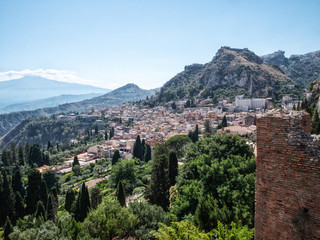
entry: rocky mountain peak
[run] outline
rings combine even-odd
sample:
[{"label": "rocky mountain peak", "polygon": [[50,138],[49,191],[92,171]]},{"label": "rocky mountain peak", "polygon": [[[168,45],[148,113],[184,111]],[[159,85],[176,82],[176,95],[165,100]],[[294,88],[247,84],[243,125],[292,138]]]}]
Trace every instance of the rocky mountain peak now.
[{"label": "rocky mountain peak", "polygon": [[241,49],[226,47],[221,47],[218,51],[214,59],[224,58],[226,57],[230,59],[233,57],[233,59],[235,59],[239,60],[240,57],[246,61],[253,62],[258,64],[262,64],[263,62],[263,60],[253,52],[251,51],[247,48]]},{"label": "rocky mountain peak", "polygon": [[131,83],[129,83],[115,90],[119,91],[120,89],[120,91],[124,90],[133,89],[140,89],[139,86],[135,85],[137,84]]},{"label": "rocky mountain peak", "polygon": [[185,67],[185,71],[178,74],[166,83],[161,89],[159,96],[159,101],[168,101],[180,99],[187,97],[190,98],[192,97],[202,99],[209,97],[214,99],[214,102],[223,97],[228,96],[232,96],[244,94],[254,97],[271,97],[278,98],[278,92],[288,84],[292,84],[292,81],[286,76],[276,67],[263,62],[263,60],[253,52],[246,48],[241,49],[226,47],[221,47],[211,61],[205,64],[193,64]]},{"label": "rocky mountain peak", "polygon": [[296,54],[292,55],[287,59],[284,55],[284,51],[277,51],[277,52],[263,56],[261,57],[265,62],[269,64],[278,66],[287,76],[295,81],[300,84],[308,88],[309,84],[315,80],[319,79],[320,75],[320,51],[316,51],[301,55]]},{"label": "rocky mountain peak", "polygon": [[279,66],[284,65],[288,65],[288,58],[285,57],[285,51],[279,50],[273,53],[262,56],[261,57],[265,63],[266,62],[269,63],[269,64]]}]

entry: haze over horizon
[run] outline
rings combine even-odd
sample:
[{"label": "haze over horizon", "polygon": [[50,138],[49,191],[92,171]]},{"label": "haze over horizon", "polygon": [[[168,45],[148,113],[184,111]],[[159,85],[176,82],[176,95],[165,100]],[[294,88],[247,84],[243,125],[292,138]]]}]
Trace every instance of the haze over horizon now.
[{"label": "haze over horizon", "polygon": [[205,63],[211,60],[221,46],[228,46],[236,48],[248,48],[260,56],[279,50],[285,50],[287,58],[293,54],[302,54],[319,50],[320,34],[320,16],[318,12],[320,8],[320,2],[315,0],[299,1],[249,1],[239,0],[217,1],[163,1],[159,2],[155,1],[97,1],[93,2],[83,1],[18,1],[2,0],[0,6],[0,81],[21,77],[27,75],[34,75],[62,81],[86,84],[110,89],[114,89],[133,82],[145,90],[158,87],[183,70],[184,66],[194,63]]}]

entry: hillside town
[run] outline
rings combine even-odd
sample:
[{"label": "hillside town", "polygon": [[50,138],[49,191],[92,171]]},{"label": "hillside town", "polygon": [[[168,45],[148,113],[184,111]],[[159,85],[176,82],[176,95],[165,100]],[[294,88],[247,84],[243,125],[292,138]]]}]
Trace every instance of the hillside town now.
[{"label": "hillside town", "polygon": [[[76,115],[73,113],[57,116],[57,120],[64,121],[85,121],[90,122],[99,127],[101,132],[104,134],[112,129],[113,133],[112,139],[105,140],[102,144],[93,146],[88,148],[87,152],[78,156],[83,166],[90,163],[93,159],[102,158],[110,158],[116,149],[119,150],[123,158],[131,158],[134,143],[138,135],[148,144],[153,147],[158,140],[166,140],[175,135],[188,135],[189,131],[194,131],[197,125],[203,134],[206,131],[205,126],[206,121],[211,130],[216,129],[216,133],[226,133],[237,134],[254,141],[255,140],[256,122],[257,115],[263,114],[267,109],[272,107],[271,99],[255,98],[257,99],[246,99],[243,95],[235,97],[235,102],[230,103],[226,100],[219,101],[218,106],[213,106],[209,100],[204,100],[194,107],[186,107],[187,99],[175,102],[173,107],[173,102],[169,102],[167,106],[157,106],[153,108],[142,107],[135,104],[128,104],[102,109],[92,109],[86,114],[82,114]],[[227,126],[220,126],[224,118],[227,120]],[[70,165],[72,161],[65,163]],[[74,139],[73,142],[78,141]]]}]

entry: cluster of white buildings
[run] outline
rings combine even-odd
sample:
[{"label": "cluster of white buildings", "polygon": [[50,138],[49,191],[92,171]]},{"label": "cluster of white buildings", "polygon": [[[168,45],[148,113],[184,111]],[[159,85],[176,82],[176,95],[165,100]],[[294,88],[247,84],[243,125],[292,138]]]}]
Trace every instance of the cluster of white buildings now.
[{"label": "cluster of white buildings", "polygon": [[262,98],[244,98],[244,95],[240,95],[235,97],[235,107],[240,110],[243,111],[247,111],[251,109],[265,109],[266,107],[266,99]]}]

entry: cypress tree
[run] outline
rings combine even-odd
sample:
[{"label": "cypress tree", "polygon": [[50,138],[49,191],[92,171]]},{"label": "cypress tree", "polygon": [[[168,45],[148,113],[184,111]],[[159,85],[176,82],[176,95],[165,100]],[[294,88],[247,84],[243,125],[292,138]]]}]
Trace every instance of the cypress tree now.
[{"label": "cypress tree", "polygon": [[15,165],[16,165],[17,161],[16,155],[16,151],[15,146],[12,142],[10,146],[11,158],[11,163]]},{"label": "cypress tree", "polygon": [[30,153],[30,146],[28,142],[25,144],[24,151],[24,158],[26,163],[30,163],[29,157]]},{"label": "cypress tree", "polygon": [[176,177],[178,174],[178,162],[177,157],[175,152],[171,151],[170,150],[169,157],[169,176],[170,186],[174,186],[176,182]]},{"label": "cypress tree", "polygon": [[112,165],[115,165],[121,157],[121,156],[118,150],[115,150],[115,151],[112,158]]},{"label": "cypress tree", "polygon": [[81,188],[80,195],[80,203],[79,201],[80,207],[80,218],[79,218],[81,222],[87,217],[87,213],[89,212],[90,206],[90,200],[89,196],[88,189],[85,185],[85,183],[83,183]]},{"label": "cypress tree", "polygon": [[23,199],[19,192],[17,191],[15,195],[15,218],[16,220],[20,218],[23,218],[25,215],[25,208],[24,204]]},{"label": "cypress tree", "polygon": [[194,140],[196,143],[199,139],[199,132],[198,125],[197,123],[196,128],[194,134]]},{"label": "cypress tree", "polygon": [[24,155],[22,146],[19,146],[18,154],[18,158],[19,166],[24,166]]},{"label": "cypress tree", "polygon": [[142,142],[142,159],[140,160],[143,160],[145,153],[146,148],[145,139],[143,139]]},{"label": "cypress tree", "polygon": [[[209,119],[206,119],[204,122],[205,133],[206,133],[210,134],[212,131],[211,124]],[[220,127],[221,129],[221,124]]]},{"label": "cypress tree", "polygon": [[10,151],[6,150],[5,149],[2,153],[1,158],[3,166],[9,166],[11,162],[11,156]]},{"label": "cypress tree", "polygon": [[52,187],[50,191],[50,194],[52,194],[52,200],[54,201],[54,205],[58,207],[58,197],[57,188],[56,187]]},{"label": "cypress tree", "polygon": [[91,189],[90,193],[91,207],[94,209],[96,209],[98,205],[102,202],[102,195],[101,191],[99,187],[94,187],[92,188]]},{"label": "cypress tree", "polygon": [[56,203],[57,203],[57,202],[55,198],[51,192],[49,195],[49,198],[47,210],[47,219],[50,220],[55,221],[56,217],[57,207],[58,207]]},{"label": "cypress tree", "polygon": [[46,220],[46,209],[42,201],[38,201],[37,203],[35,215],[36,218],[43,217],[44,220]]},{"label": "cypress tree", "polygon": [[123,208],[126,204],[125,201],[125,193],[123,185],[121,181],[120,181],[118,185],[118,189],[117,198],[120,203],[120,204]]},{"label": "cypress tree", "polygon": [[43,179],[41,182],[40,189],[40,202],[41,200],[44,205],[46,209],[47,208],[48,200],[48,192],[46,183]]},{"label": "cypress tree", "polygon": [[149,144],[146,144],[146,149],[144,157],[144,161],[147,162],[151,160],[151,148]]},{"label": "cypress tree", "polygon": [[155,204],[161,206],[165,210],[167,210],[169,203],[169,191],[170,185],[168,177],[168,153],[169,149],[165,143],[157,143],[154,154],[152,165],[151,176],[150,183],[146,191],[146,197],[151,204]]},{"label": "cypress tree", "polygon": [[142,160],[142,146],[140,138],[140,136],[138,135],[134,144],[133,151],[133,157],[136,158],[140,158],[138,159]]},{"label": "cypress tree", "polygon": [[13,229],[10,219],[7,217],[4,228],[4,240],[10,240],[9,235],[9,234],[13,232]]},{"label": "cypress tree", "polygon": [[48,219],[50,216],[51,220],[55,220],[55,218],[57,214],[57,210],[59,206],[58,197],[58,192],[56,187],[52,187],[48,196],[49,200],[48,205]]},{"label": "cypress tree", "polygon": [[113,139],[112,138],[114,135],[114,130],[113,126],[110,130],[109,135],[109,139]]},{"label": "cypress tree", "polygon": [[75,200],[75,193],[73,189],[68,189],[67,193],[66,194],[65,205],[65,209],[69,212],[71,212],[72,206]]},{"label": "cypress tree", "polygon": [[74,167],[76,165],[80,165],[77,155],[75,155],[73,160],[72,167]]},{"label": "cypress tree", "polygon": [[294,102],[293,106],[293,110],[296,110],[296,106]]},{"label": "cypress tree", "polygon": [[226,116],[224,116],[222,121],[222,125],[221,123],[222,127],[227,127],[228,126],[227,121],[227,120]]},{"label": "cypress tree", "polygon": [[95,135],[99,134],[98,133],[98,126],[96,124],[95,129]]},{"label": "cypress tree", "polygon": [[35,163],[39,166],[43,165],[42,164],[42,154],[40,148],[38,144],[34,144],[31,148],[30,150],[29,159],[29,165],[32,166],[34,162]]},{"label": "cypress tree", "polygon": [[80,221],[80,201],[81,195],[80,197],[80,192],[79,192],[76,197],[75,201],[73,202],[71,210],[76,220],[76,221]]},{"label": "cypress tree", "polygon": [[15,197],[14,193],[12,189],[12,185],[8,176],[7,175],[6,171],[2,171],[2,179],[0,189],[0,201],[1,205],[0,212],[0,227],[1,225],[2,227],[5,222],[7,217],[11,218],[9,219],[14,219],[14,213]]},{"label": "cypress tree", "polygon": [[23,196],[25,195],[25,190],[22,184],[22,180],[21,175],[19,168],[17,168],[12,179],[12,188],[14,192],[18,192],[17,191],[22,195],[20,196]]},{"label": "cypress tree", "polygon": [[26,205],[26,213],[28,214],[32,214],[34,213],[36,209],[37,203],[40,199],[41,178],[41,173],[37,170],[35,169],[31,169],[28,176],[28,181],[26,197],[25,201]]},{"label": "cypress tree", "polygon": [[198,125],[196,125],[195,131],[191,131],[188,133],[188,137],[192,140],[193,143],[197,142],[199,139],[199,134]]}]

